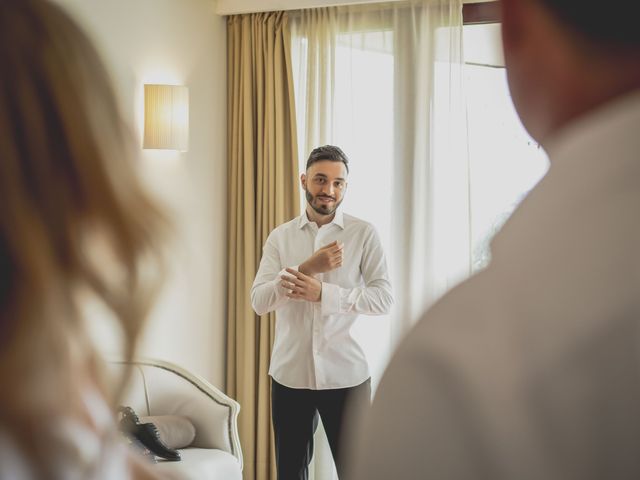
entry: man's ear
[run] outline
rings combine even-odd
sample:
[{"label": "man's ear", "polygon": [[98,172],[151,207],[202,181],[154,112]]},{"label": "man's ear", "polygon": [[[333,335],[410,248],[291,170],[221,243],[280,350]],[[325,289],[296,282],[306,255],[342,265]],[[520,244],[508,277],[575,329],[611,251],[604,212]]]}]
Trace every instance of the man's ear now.
[{"label": "man's ear", "polygon": [[518,49],[519,44],[521,41],[522,35],[526,35],[525,29],[525,25],[523,17],[525,9],[523,3],[530,0],[500,0],[500,7],[502,39],[505,58]]},{"label": "man's ear", "polygon": [[301,185],[303,189],[304,190],[306,191],[307,190],[306,185],[306,177],[305,173],[302,173],[300,177]]}]

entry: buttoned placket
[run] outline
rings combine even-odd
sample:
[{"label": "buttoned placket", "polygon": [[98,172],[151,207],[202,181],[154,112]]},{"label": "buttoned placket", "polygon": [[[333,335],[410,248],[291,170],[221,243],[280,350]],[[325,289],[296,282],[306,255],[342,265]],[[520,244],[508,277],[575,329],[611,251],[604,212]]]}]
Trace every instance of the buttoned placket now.
[{"label": "buttoned placket", "polygon": [[[320,388],[326,381],[322,367],[322,362],[320,356],[322,338],[321,337],[321,302],[315,302],[310,305],[313,311],[312,320],[312,349],[313,353],[316,388]],[[311,223],[315,235],[313,252],[316,251],[328,243],[325,238],[332,228],[332,223],[324,225],[318,228],[316,223]],[[315,278],[322,283],[323,280],[323,273],[319,273]]]}]

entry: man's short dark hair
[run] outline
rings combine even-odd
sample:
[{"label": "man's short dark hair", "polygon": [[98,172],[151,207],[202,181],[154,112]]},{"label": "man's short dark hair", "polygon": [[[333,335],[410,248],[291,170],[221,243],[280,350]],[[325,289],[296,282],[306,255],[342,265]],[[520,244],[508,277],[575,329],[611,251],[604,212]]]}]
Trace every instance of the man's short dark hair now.
[{"label": "man's short dark hair", "polygon": [[635,48],[640,48],[640,28],[636,11],[638,3],[634,0],[610,0],[603,2],[576,0],[539,0],[554,13],[562,22],[588,40],[608,47]]},{"label": "man's short dark hair", "polygon": [[349,172],[349,167],[348,165],[349,161],[346,155],[339,147],[331,145],[326,145],[315,148],[309,155],[306,165],[307,171],[311,165],[319,161],[329,160],[330,161],[342,162],[345,166],[348,174]]}]

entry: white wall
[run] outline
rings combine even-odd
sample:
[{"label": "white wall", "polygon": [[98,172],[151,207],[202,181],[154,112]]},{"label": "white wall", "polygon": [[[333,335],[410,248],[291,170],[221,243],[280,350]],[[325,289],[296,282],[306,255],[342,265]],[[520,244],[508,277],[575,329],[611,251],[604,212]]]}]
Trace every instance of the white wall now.
[{"label": "white wall", "polygon": [[[215,14],[211,0],[57,0],[74,16],[94,39],[111,73],[126,116],[141,137],[143,83],[183,84],[190,88],[190,145],[187,153],[141,150],[141,174],[152,192],[164,203],[173,218],[175,229],[170,249],[170,275],[151,317],[139,351],[141,355],[172,361],[204,377],[220,387],[224,386],[226,280],[225,276],[226,226],[226,34],[225,19]],[[105,352],[113,351],[115,340],[104,334],[100,339]]]}]

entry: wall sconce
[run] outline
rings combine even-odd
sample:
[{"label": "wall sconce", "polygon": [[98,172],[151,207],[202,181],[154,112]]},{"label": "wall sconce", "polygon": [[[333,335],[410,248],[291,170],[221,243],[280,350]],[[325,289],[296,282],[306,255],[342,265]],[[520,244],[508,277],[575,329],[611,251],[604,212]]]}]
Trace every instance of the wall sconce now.
[{"label": "wall sconce", "polygon": [[184,86],[149,84],[144,84],[144,132],[143,149],[162,149],[188,151],[189,101],[188,88]]}]

